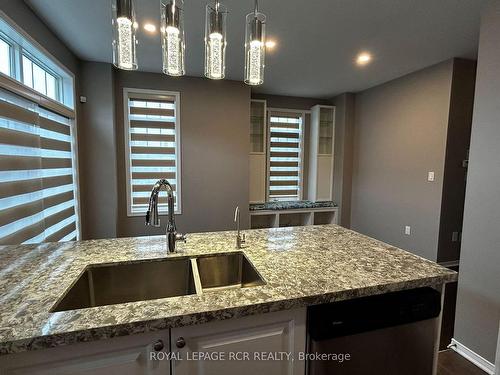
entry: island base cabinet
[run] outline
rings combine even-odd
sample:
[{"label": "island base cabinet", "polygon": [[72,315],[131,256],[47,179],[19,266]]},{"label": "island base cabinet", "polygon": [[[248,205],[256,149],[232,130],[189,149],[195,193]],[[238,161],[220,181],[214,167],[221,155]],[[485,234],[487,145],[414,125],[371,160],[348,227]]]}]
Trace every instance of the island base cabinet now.
[{"label": "island base cabinet", "polygon": [[170,362],[166,360],[151,360],[155,345],[157,349],[163,344],[163,351],[168,351],[169,339],[169,330],[154,333],[140,334],[86,343],[82,343],[49,349],[43,349],[4,356],[0,357],[0,375],[115,375],[170,375]]},{"label": "island base cabinet", "polygon": [[172,361],[172,375],[247,375],[262,374],[285,375],[305,375],[305,363],[299,359],[299,353],[304,353],[306,341],[306,308],[293,310],[276,312],[192,326],[171,329],[171,347],[175,358]]}]

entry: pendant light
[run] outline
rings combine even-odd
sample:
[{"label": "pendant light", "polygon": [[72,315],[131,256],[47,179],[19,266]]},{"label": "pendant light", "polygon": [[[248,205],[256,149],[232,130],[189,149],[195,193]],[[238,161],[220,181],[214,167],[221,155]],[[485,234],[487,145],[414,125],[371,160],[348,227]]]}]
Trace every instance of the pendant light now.
[{"label": "pendant light", "polygon": [[255,4],[254,11],[246,16],[245,52],[245,77],[244,82],[249,85],[260,85],[264,82],[265,44],[265,28],[266,16],[258,11],[258,1],[255,0]]},{"label": "pendant light", "polygon": [[183,76],[185,73],[185,65],[184,61],[185,49],[184,31],[183,8],[183,0],[162,0],[161,5],[161,34],[162,46],[163,68],[164,73],[171,76]]},{"label": "pendant light", "polygon": [[134,0],[114,0],[112,4],[113,17],[112,21],[113,31],[113,64],[118,68],[126,70],[136,70],[138,67],[136,53],[136,32],[137,24],[135,19],[134,6]]},{"label": "pendant light", "polygon": [[212,79],[223,79],[225,75],[225,51],[227,42],[226,41],[226,23],[227,9],[217,0],[215,0],[215,4],[207,4],[206,9],[205,45],[205,77]]}]

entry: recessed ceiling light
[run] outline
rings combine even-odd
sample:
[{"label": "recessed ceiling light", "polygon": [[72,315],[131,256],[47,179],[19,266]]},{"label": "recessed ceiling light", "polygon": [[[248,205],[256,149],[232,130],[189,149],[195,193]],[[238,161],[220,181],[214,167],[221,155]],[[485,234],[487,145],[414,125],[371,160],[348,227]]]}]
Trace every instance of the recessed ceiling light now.
[{"label": "recessed ceiling light", "polygon": [[357,65],[362,66],[366,65],[371,62],[372,58],[371,54],[367,52],[362,52],[357,56],[356,61]]},{"label": "recessed ceiling light", "polygon": [[266,41],[265,45],[267,49],[272,49],[276,46],[276,42],[273,40],[270,40]]},{"label": "recessed ceiling light", "polygon": [[144,30],[148,32],[152,33],[156,32],[156,27],[155,25],[150,23],[146,23],[145,25],[144,23]]}]

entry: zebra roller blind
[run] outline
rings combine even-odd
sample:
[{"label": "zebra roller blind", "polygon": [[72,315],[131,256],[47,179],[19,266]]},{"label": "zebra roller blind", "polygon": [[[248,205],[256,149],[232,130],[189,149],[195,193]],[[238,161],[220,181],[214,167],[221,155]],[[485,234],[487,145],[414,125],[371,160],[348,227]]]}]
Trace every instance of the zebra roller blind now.
[{"label": "zebra roller blind", "polygon": [[36,243],[75,240],[80,238],[78,220],[76,169],[74,149],[74,139],[73,120],[42,108],[36,104],[0,89],[0,244]]},{"label": "zebra roller blind", "polygon": [[[151,190],[155,182],[160,179],[166,179],[173,185],[175,201],[175,212],[180,213],[180,171],[179,142],[180,138],[179,119],[179,93],[151,91],[136,91],[129,89],[125,89],[125,93],[127,125],[126,139],[128,171],[127,185],[128,193],[128,216],[142,215],[146,213]],[[167,210],[166,194],[159,193],[159,212],[165,214]]]},{"label": "zebra roller blind", "polygon": [[302,195],[301,189],[302,183],[302,138],[303,116],[301,113],[286,112],[270,112],[269,117],[269,164],[268,197],[270,201],[300,200]]}]

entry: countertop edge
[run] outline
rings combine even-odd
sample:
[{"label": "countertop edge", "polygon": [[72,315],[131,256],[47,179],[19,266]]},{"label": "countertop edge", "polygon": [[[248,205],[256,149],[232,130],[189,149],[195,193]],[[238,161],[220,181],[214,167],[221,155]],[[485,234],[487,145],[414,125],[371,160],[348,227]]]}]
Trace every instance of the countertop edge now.
[{"label": "countertop edge", "polygon": [[234,307],[151,320],[139,321],[124,324],[105,326],[84,330],[22,339],[11,341],[0,342],[0,356],[69,345],[83,343],[163,330],[173,328],[207,323],[213,321],[232,319],[253,315],[306,307],[312,305],[344,300],[421,287],[437,287],[444,284],[457,281],[458,273],[449,273],[449,274],[379,285],[315,295]]}]

